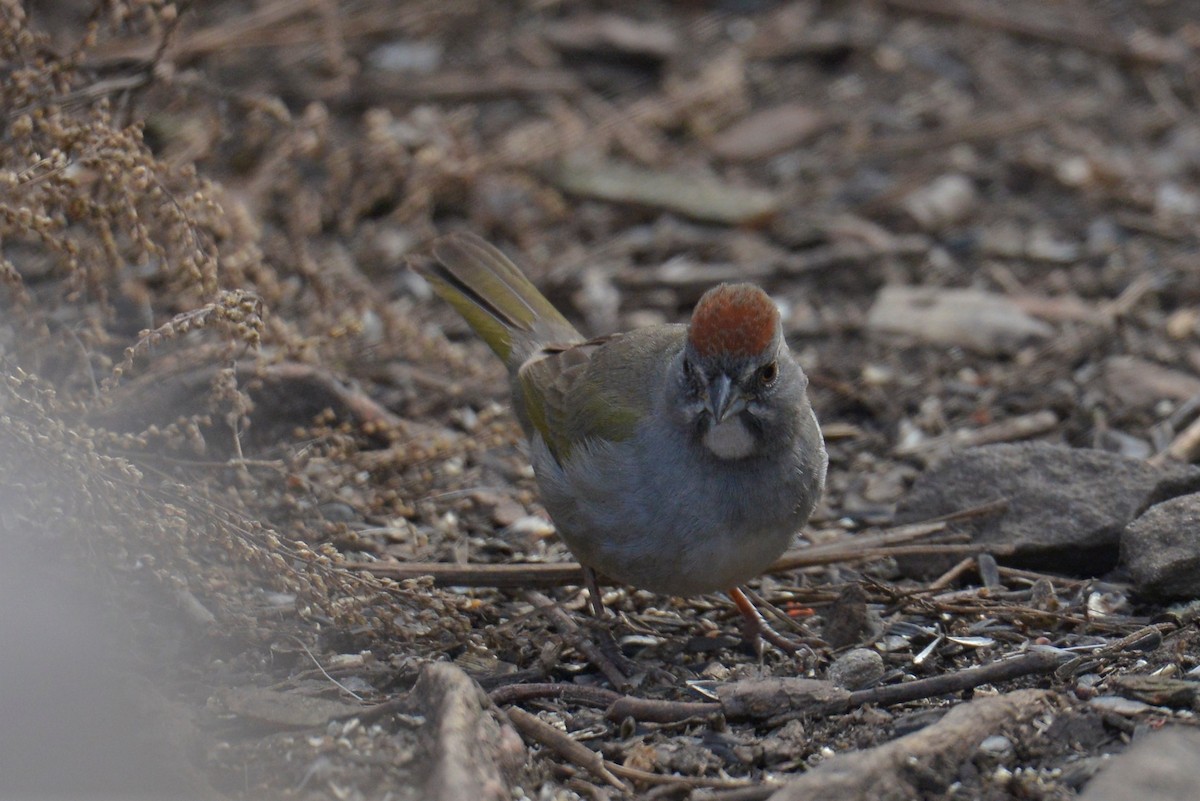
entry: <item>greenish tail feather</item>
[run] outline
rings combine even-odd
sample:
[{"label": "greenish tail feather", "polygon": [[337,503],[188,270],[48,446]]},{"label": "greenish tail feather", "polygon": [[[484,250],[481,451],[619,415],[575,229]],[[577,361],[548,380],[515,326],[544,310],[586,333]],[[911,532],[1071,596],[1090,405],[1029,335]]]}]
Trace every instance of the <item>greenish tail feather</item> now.
[{"label": "greenish tail feather", "polygon": [[505,363],[508,364],[513,348],[511,332],[508,326],[492,314],[486,306],[476,300],[474,296],[463,291],[453,282],[443,277],[440,272],[422,270],[421,273],[430,284],[437,295],[450,304]]},{"label": "greenish tail feather", "polygon": [[433,253],[439,264],[423,272],[437,293],[454,307],[511,369],[516,369],[537,344],[567,344],[581,339],[573,327],[504,254],[484,240],[469,234],[451,234],[435,242]]}]

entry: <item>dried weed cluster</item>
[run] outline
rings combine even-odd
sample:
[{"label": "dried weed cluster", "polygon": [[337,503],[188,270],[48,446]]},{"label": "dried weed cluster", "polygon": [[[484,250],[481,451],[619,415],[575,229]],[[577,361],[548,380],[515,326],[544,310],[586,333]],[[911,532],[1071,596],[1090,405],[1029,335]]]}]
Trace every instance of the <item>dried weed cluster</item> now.
[{"label": "dried weed cluster", "polygon": [[[413,589],[336,569],[341,556],[331,544],[305,545],[330,531],[314,514],[313,482],[332,461],[354,457],[363,438],[353,426],[300,417],[293,425],[307,428],[305,448],[279,445],[272,461],[243,459],[241,444],[255,408],[251,389],[271,365],[313,363],[334,353],[349,359],[363,325],[349,310],[366,307],[369,287],[321,269],[302,243],[326,221],[304,216],[311,203],[279,204],[296,212],[280,226],[322,312],[300,324],[267,314],[266,306],[300,307],[297,290],[264,257],[261,232],[242,207],[224,203],[220,187],[200,176],[190,160],[175,164],[150,150],[141,122],[125,122],[119,96],[152,80],[155,64],[147,63],[130,79],[102,78],[88,67],[87,55],[107,30],[164,38],[174,30],[175,10],[169,3],[132,1],[100,4],[86,34],[71,53],[55,55],[48,38],[32,31],[20,4],[0,3],[0,106],[7,111],[0,149],[0,357],[6,374],[0,394],[0,535],[58,558],[67,542],[109,569],[165,591],[219,632],[258,633],[297,612],[304,618],[336,621],[342,630],[443,638],[461,627],[459,616],[423,589],[418,607]],[[279,149],[272,169],[299,170],[320,142],[311,119],[290,132],[294,147]],[[394,441],[396,419],[374,420],[374,435]],[[390,334],[407,324],[385,317]]]}]

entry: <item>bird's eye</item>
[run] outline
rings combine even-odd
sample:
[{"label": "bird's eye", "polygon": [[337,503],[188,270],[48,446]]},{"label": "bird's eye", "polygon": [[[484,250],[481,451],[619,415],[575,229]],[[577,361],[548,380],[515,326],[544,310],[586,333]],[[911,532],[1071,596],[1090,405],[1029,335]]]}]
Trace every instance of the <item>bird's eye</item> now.
[{"label": "bird's eye", "polygon": [[778,375],[778,367],[777,362],[771,361],[759,369],[758,378],[760,385],[766,387],[772,385],[775,381]]}]

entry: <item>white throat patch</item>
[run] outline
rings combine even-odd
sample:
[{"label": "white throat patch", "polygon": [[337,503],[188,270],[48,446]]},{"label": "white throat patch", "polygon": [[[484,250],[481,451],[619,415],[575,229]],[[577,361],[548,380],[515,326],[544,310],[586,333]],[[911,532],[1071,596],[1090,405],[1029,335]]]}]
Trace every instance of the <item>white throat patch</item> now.
[{"label": "white throat patch", "polygon": [[723,459],[740,459],[749,456],[755,449],[756,443],[753,435],[744,424],[740,416],[736,415],[709,429],[703,438],[703,444],[717,457]]}]

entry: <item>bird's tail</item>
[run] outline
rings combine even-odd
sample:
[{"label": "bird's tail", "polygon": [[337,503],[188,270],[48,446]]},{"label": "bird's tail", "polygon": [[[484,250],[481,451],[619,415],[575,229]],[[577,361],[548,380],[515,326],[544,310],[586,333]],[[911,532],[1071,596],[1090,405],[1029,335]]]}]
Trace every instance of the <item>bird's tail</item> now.
[{"label": "bird's tail", "polygon": [[566,345],[581,341],[581,335],[535,287],[513,262],[496,248],[480,238],[471,234],[457,233],[440,238],[434,245],[433,253],[438,263],[419,270],[437,294],[453,306],[513,372],[539,348],[549,345]]}]

